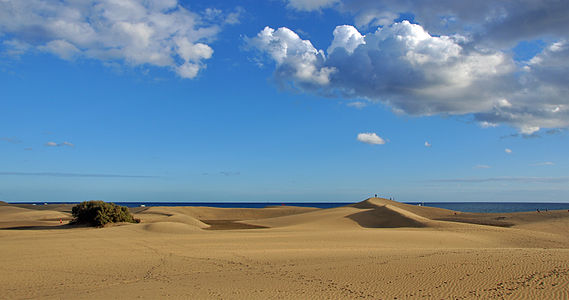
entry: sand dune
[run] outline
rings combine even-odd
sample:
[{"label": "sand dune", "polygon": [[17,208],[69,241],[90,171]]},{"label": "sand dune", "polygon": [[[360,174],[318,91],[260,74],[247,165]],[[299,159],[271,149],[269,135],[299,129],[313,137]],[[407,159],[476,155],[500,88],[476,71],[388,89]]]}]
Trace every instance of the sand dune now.
[{"label": "sand dune", "polygon": [[9,205],[2,205],[0,208],[0,228],[30,227],[37,226],[54,226],[61,225],[60,220],[66,224],[71,218],[70,214],[49,210],[36,210],[17,207]]},{"label": "sand dune", "polygon": [[[167,222],[157,222],[144,225],[145,230],[152,231],[150,232],[167,233],[182,234],[196,232],[203,228],[207,228],[207,225],[202,223],[200,224],[198,223],[194,225],[183,222],[175,221],[170,222],[166,221]],[[203,224],[202,226],[199,225]]]},{"label": "sand dune", "polygon": [[166,215],[177,214],[190,216],[202,220],[204,219],[231,220],[254,219],[276,217],[285,215],[298,214],[318,210],[317,208],[305,207],[282,206],[278,207],[273,207],[256,209],[254,208],[227,208],[205,207],[151,207],[138,213],[142,217],[149,214],[162,214]]},{"label": "sand dune", "polygon": [[330,227],[351,228],[356,228],[360,227],[369,228],[404,228],[408,227],[412,228],[441,226],[437,220],[445,217],[456,216],[457,213],[450,210],[428,207],[421,207],[402,203],[382,198],[371,198],[355,204],[336,208],[322,210],[318,210],[299,215],[294,215],[272,218],[242,221],[252,224],[270,227],[307,226],[313,228],[322,228],[326,230]]},{"label": "sand dune", "polygon": [[435,208],[414,206],[379,198],[372,198],[349,206],[327,209],[288,207],[275,207],[260,209],[234,209],[199,207],[153,207],[132,209],[136,216],[142,219],[141,224],[120,224],[100,229],[59,225],[59,218],[70,218],[69,207],[61,206],[22,207],[0,203],[0,225],[11,230],[0,230],[0,290],[4,298],[80,298],[98,299],[121,298],[202,298],[255,299],[280,298],[292,299],[327,298],[413,299],[417,298],[462,299],[567,299],[569,295],[569,212],[560,211],[501,214],[470,214]]}]

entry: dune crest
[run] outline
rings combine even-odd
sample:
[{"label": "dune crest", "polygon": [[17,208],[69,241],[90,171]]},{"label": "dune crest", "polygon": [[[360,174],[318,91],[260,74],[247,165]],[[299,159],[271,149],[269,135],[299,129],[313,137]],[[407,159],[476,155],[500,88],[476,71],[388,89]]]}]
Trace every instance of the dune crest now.
[{"label": "dune crest", "polygon": [[369,198],[363,201],[350,205],[304,213],[305,214],[278,217],[254,220],[245,220],[244,222],[257,225],[269,227],[296,227],[300,226],[309,229],[314,229],[332,227],[341,229],[360,228],[416,228],[427,227],[433,225],[438,222],[432,220],[433,217],[437,217],[453,215],[453,211],[435,208],[419,207],[398,202],[382,198]]}]

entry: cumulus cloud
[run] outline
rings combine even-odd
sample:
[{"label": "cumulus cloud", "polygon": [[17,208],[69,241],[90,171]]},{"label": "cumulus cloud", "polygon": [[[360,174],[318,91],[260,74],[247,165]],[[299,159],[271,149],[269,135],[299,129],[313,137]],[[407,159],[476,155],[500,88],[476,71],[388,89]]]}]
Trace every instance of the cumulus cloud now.
[{"label": "cumulus cloud", "polygon": [[384,144],[386,143],[384,139],[380,137],[375,133],[359,133],[357,136],[357,140],[364,143],[378,145]]},{"label": "cumulus cloud", "polygon": [[0,37],[10,37],[2,43],[5,52],[12,54],[20,54],[33,50],[51,53],[65,60],[81,58],[95,59],[107,62],[120,62],[131,66],[146,65],[171,68],[182,78],[193,78],[206,66],[204,62],[212,56],[213,50],[208,44],[213,40],[223,24],[238,24],[241,8],[226,15],[220,11],[207,10],[200,14],[190,11],[175,0],[154,0],[142,1],[130,0],[114,1],[110,0],[60,1],[34,0],[25,1],[11,0],[0,1]]},{"label": "cumulus cloud", "polygon": [[508,148],[505,148],[504,152],[507,154],[511,154],[512,152],[512,150]]},{"label": "cumulus cloud", "polygon": [[508,106],[496,106],[490,112],[477,114],[477,119],[484,119],[490,122],[513,124],[520,129],[520,133],[530,135],[538,131],[542,128],[569,128],[569,100],[566,96],[569,92],[569,44],[564,40],[551,43],[540,53],[524,64],[519,76],[518,89],[510,94],[512,105]]},{"label": "cumulus cloud", "polygon": [[569,32],[565,29],[569,27],[569,2],[553,0],[524,0],[504,1],[482,0],[474,2],[468,1],[451,1],[443,0],[425,1],[415,0],[401,1],[379,0],[343,0],[337,5],[333,5],[337,1],[327,0],[306,1],[298,0],[288,0],[288,6],[295,9],[304,10],[319,10],[324,7],[334,7],[342,12],[354,15],[355,24],[360,28],[388,25],[398,18],[403,14],[413,14],[415,20],[430,31],[438,35],[452,34],[457,33],[470,36],[479,41],[488,44],[509,45],[514,46],[519,40],[530,40],[555,36],[569,38]]},{"label": "cumulus cloud", "polygon": [[256,37],[246,39],[248,45],[257,49],[269,56],[277,65],[276,73],[282,78],[289,78],[295,81],[297,85],[308,88],[313,87],[326,86],[329,82],[331,73],[336,70],[332,67],[323,66],[325,58],[323,51],[315,48],[310,41],[302,40],[296,33],[289,29],[284,27],[275,30],[269,27],[265,27]]},{"label": "cumulus cloud", "polygon": [[343,26],[338,26],[334,29],[333,34],[334,38],[331,44],[327,50],[328,53],[332,53],[336,48],[341,48],[351,55],[358,46],[366,43],[364,37],[357,29],[352,26],[348,25],[341,25]]},{"label": "cumulus cloud", "polygon": [[315,93],[327,97],[341,97],[349,99],[363,99],[382,103],[391,107],[395,112],[418,116],[433,115],[470,115],[483,127],[494,127],[500,124],[507,124],[518,129],[520,133],[527,135],[537,132],[542,128],[560,128],[569,127],[569,98],[565,97],[569,91],[569,48],[564,40],[553,43],[537,56],[523,64],[515,63],[510,53],[485,47],[472,45],[469,37],[460,35],[432,35],[419,25],[403,21],[383,27],[364,35],[351,25],[338,26],[333,32],[334,37],[326,53],[315,48],[309,40],[304,40],[291,30],[283,27],[276,30],[267,27],[255,37],[247,39],[248,45],[257,49],[276,63],[275,79],[284,86],[292,86],[302,91]]}]

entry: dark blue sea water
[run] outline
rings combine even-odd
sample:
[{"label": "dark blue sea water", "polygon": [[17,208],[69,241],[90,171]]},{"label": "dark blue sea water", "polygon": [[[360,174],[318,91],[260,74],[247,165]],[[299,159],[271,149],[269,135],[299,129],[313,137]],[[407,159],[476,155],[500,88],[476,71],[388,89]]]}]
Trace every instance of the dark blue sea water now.
[{"label": "dark blue sea water", "polygon": [[150,206],[205,206],[210,207],[233,208],[263,208],[269,206],[284,206],[282,205],[290,206],[309,207],[326,208],[330,208],[343,206],[348,205],[354,203],[326,203],[322,202],[318,203],[298,202],[275,203],[273,202],[166,202],[141,202],[137,203],[131,202],[116,202],[116,204],[125,206],[130,207],[137,207],[141,205]]},{"label": "dark blue sea water", "polygon": [[[512,212],[535,211],[538,209],[542,211],[547,210],[569,210],[569,203],[534,203],[520,202],[516,203],[508,202],[428,202],[430,203],[425,202],[424,206],[443,208],[458,211],[465,212],[488,213],[503,213]],[[417,205],[421,203],[414,202],[416,203],[407,203]]]},{"label": "dark blue sea water", "polygon": [[[534,203],[520,202],[516,203],[508,202],[425,202],[424,206],[438,207],[457,211],[468,212],[496,213],[515,212],[543,210],[569,210],[569,203]],[[144,205],[148,207],[153,206],[203,206],[229,208],[261,208],[269,206],[278,206],[282,205],[308,207],[327,208],[339,207],[354,203],[342,202],[315,202],[311,203],[307,202],[288,202],[284,203],[264,202],[115,202],[116,204],[131,207],[137,207]],[[49,202],[49,204],[74,204],[77,202]],[[34,204],[41,205],[45,203],[41,202],[27,202],[24,204]],[[408,204],[418,205],[422,203],[413,202]]]}]

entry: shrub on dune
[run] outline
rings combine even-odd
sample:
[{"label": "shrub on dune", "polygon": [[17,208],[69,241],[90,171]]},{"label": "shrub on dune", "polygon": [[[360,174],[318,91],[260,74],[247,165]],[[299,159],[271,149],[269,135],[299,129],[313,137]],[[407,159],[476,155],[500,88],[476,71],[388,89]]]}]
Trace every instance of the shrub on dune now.
[{"label": "shrub on dune", "polygon": [[72,214],[75,219],[70,224],[87,224],[93,226],[101,227],[109,223],[125,222],[138,223],[141,221],[134,218],[130,213],[127,207],[117,205],[113,203],[107,203],[103,201],[85,201],[72,208]]}]

